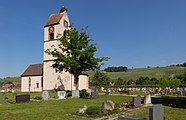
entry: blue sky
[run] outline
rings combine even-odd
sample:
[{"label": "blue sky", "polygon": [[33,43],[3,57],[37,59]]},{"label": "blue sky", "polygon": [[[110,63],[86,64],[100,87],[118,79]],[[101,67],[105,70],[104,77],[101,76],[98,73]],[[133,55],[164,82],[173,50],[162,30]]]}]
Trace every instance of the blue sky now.
[{"label": "blue sky", "polygon": [[186,0],[158,0],[154,1],[150,0],[75,0],[10,0],[3,0],[0,5],[0,42],[1,40],[0,48],[0,77],[17,76],[21,75],[30,64],[41,63],[43,62],[43,27],[47,20],[50,14],[58,12],[61,6],[64,6],[68,8],[69,17],[72,24],[79,28],[89,25],[88,32],[91,38],[94,39],[98,49],[96,56],[107,56],[111,58],[103,67],[104,68],[108,66],[124,66],[137,68],[151,66],[166,66],[172,64],[182,63],[186,61]]}]

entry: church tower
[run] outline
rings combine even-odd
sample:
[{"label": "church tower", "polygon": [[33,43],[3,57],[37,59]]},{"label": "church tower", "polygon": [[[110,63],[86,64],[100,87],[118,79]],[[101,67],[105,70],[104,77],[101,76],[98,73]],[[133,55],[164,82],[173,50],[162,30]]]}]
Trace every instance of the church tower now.
[{"label": "church tower", "polygon": [[[51,67],[53,63],[54,58],[46,53],[45,52],[48,48],[49,49],[53,44],[56,48],[58,45],[57,37],[59,33],[60,34],[63,35],[63,32],[67,29],[69,29],[70,22],[69,21],[67,13],[67,9],[63,7],[62,7],[59,12],[50,15],[50,16],[44,27],[44,62],[43,71],[43,90],[50,90],[55,88],[55,85],[62,81],[64,85],[65,84],[71,85],[72,80],[71,77],[72,77],[69,73],[65,72],[60,74],[58,73],[56,73],[55,69],[54,69]],[[73,87],[71,86],[66,86],[67,88],[65,89],[70,89]]]},{"label": "church tower", "polygon": [[[75,90],[76,88],[76,86],[74,82],[74,76],[68,72],[63,71],[62,73],[57,73],[54,68],[51,67],[54,62],[53,61],[55,58],[51,56],[46,53],[45,52],[48,49],[53,45],[57,48],[58,47],[58,43],[57,39],[58,34],[63,35],[63,34],[66,29],[70,29],[69,26],[70,26],[70,22],[68,17],[67,10],[65,7],[62,7],[59,12],[56,13],[51,15],[50,16],[44,27],[44,62],[43,67],[43,90],[51,90],[55,88],[60,84],[61,84],[64,86],[65,90]],[[88,80],[89,82],[88,74],[84,73],[81,73],[83,74],[79,76],[79,89],[88,89],[89,84]]]}]

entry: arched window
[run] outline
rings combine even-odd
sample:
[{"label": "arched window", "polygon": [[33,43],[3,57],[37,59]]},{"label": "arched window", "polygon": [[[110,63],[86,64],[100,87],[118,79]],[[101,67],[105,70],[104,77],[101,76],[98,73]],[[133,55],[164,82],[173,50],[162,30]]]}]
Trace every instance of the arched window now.
[{"label": "arched window", "polygon": [[64,20],[64,27],[67,28],[68,28],[68,21]]},{"label": "arched window", "polygon": [[49,40],[53,40],[54,38],[54,27],[53,26],[49,27],[49,31],[48,29],[49,35]]}]

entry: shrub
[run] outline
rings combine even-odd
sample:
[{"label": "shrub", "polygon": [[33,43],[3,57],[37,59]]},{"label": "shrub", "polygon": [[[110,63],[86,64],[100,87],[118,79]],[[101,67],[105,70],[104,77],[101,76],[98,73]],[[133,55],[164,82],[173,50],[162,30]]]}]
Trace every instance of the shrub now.
[{"label": "shrub", "polygon": [[71,97],[72,96],[72,92],[67,92],[66,95],[67,97]]},{"label": "shrub", "polygon": [[101,111],[100,107],[96,106],[91,106],[87,108],[86,113],[88,115],[98,115],[102,112]]},{"label": "shrub", "polygon": [[90,97],[89,93],[87,93],[87,92],[84,88],[80,93],[80,98],[89,99]]}]

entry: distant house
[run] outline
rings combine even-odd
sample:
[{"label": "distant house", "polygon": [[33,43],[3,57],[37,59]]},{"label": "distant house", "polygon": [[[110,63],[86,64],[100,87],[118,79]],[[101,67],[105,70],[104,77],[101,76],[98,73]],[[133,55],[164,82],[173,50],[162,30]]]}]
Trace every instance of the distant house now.
[{"label": "distant house", "polygon": [[14,87],[14,84],[12,83],[6,83],[2,85],[2,89],[6,91],[7,92],[11,91]]},{"label": "distant house", "polygon": [[[56,88],[61,85],[63,85],[66,91],[67,90],[75,90],[77,85],[77,84],[74,80],[74,76],[68,72],[63,71],[62,73],[56,73],[55,69],[51,67],[54,62],[52,61],[56,59],[45,53],[45,51],[51,47],[53,45],[58,46],[57,35],[59,34],[63,35],[65,30],[69,29],[70,23],[67,12],[67,8],[62,7],[59,12],[55,13],[51,15],[50,16],[48,20],[44,26],[44,56],[43,64],[33,64],[29,66],[21,76],[21,91],[24,92],[30,92],[28,91],[35,92],[45,90],[52,90]],[[84,72],[79,76],[78,89],[80,90],[84,89],[88,89],[89,85],[89,78],[88,74]]]}]

